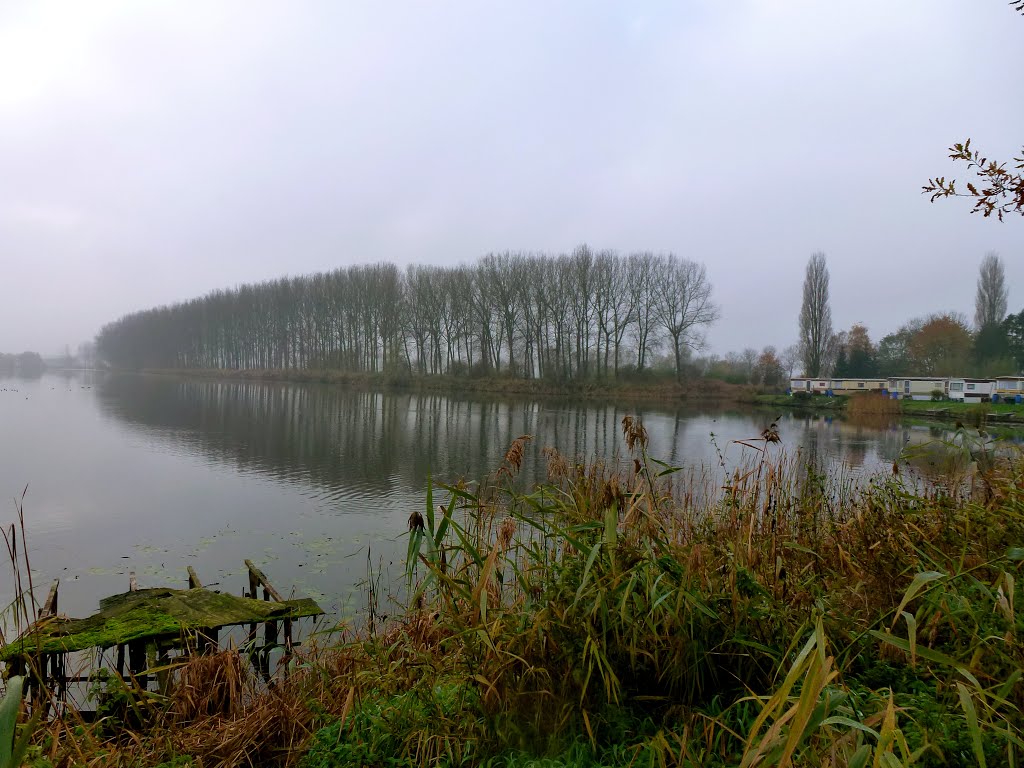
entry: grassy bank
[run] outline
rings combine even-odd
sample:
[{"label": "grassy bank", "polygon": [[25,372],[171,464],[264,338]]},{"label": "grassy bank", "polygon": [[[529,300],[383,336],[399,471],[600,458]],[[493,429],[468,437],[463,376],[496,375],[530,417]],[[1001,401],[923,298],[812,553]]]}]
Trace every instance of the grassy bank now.
[{"label": "grassy bank", "polygon": [[257,683],[234,651],[196,660],[178,671],[178,684],[166,699],[142,694],[98,724],[84,725],[71,714],[36,736],[35,765],[297,765],[313,768],[356,765],[625,766],[877,766],[1014,765],[1021,756],[1024,695],[1024,611],[1014,591],[1024,562],[1024,460],[960,465],[959,476],[922,488],[900,470],[875,477],[861,492],[834,483],[800,458],[781,455],[772,428],[743,448],[751,458],[745,471],[698,478],[649,457],[643,426],[628,419],[623,424],[626,449],[636,460],[631,471],[617,474],[601,464],[582,466],[549,451],[549,481],[526,494],[511,491],[509,480],[519,469],[524,437],[510,447],[502,467],[481,486],[434,487],[425,508],[410,515],[406,583],[392,586],[407,596],[405,608],[389,609],[371,589],[372,615],[359,633],[341,630],[293,659],[290,676],[269,687]]},{"label": "grassy bank", "polygon": [[751,399],[752,403],[760,406],[790,408],[803,410],[839,412],[844,408],[848,399],[843,396],[829,398],[824,396],[804,398],[799,398],[783,394],[756,394]]},{"label": "grassy bank", "polygon": [[[1005,403],[967,403],[949,400],[940,401],[888,400],[874,396],[852,396],[795,398],[788,395],[754,395],[753,402],[758,405],[816,411],[847,412],[856,404],[860,410],[921,419],[932,419],[950,421],[960,421],[967,425],[977,426],[984,423],[1017,424],[1024,425],[1024,406]],[[878,407],[864,408],[866,402]]]},{"label": "grassy bank", "polygon": [[330,370],[302,369],[239,369],[151,369],[142,372],[149,374],[250,381],[320,383],[360,391],[424,392],[482,394],[604,400],[614,399],[659,402],[673,402],[690,399],[699,401],[748,402],[753,396],[752,388],[728,383],[713,379],[697,379],[679,383],[672,376],[653,372],[628,379],[610,381],[594,380],[560,382],[544,379],[525,379],[501,376],[419,376],[352,373]]},{"label": "grassy bank", "polygon": [[963,420],[983,415],[991,419],[1024,422],[1024,406],[1005,403],[967,403],[956,401],[941,401],[937,402],[908,400],[900,402],[902,411],[909,415],[932,415],[938,418],[955,418]]}]

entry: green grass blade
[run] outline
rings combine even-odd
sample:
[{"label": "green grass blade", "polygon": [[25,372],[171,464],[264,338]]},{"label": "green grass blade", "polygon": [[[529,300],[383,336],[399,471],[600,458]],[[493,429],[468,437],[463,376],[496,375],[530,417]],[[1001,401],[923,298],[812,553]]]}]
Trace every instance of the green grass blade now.
[{"label": "green grass blade", "polygon": [[8,679],[6,695],[0,702],[0,768],[10,768],[21,763],[14,763],[12,753],[18,715],[21,703],[23,689],[24,677],[16,676]]},{"label": "green grass blade", "polygon": [[911,582],[895,612],[894,624],[908,603],[912,600],[923,590],[929,585],[938,580],[944,578],[945,574],[937,571],[925,571],[917,574]]},{"label": "green grass blade", "polygon": [[978,716],[974,702],[966,686],[962,682],[957,682],[957,690],[961,704],[966,716],[973,749],[979,766],[985,768],[986,763],[983,746],[982,736],[978,720]]}]

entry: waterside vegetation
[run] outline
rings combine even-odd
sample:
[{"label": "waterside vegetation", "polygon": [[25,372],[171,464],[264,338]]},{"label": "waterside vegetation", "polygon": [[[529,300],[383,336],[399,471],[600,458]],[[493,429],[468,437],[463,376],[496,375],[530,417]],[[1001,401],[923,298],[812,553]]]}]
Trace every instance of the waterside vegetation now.
[{"label": "waterside vegetation", "polygon": [[840,414],[853,417],[860,416],[884,416],[894,419],[929,419],[961,423],[968,426],[979,427],[988,424],[997,424],[1009,426],[1024,425],[1024,408],[1013,403],[969,403],[960,401],[942,400],[938,401],[892,400],[879,395],[825,396],[800,396],[769,394],[753,395],[753,402],[759,406],[790,408]]},{"label": "waterside vegetation", "polygon": [[410,515],[406,581],[394,587],[403,609],[386,609],[379,585],[368,584],[368,610],[360,629],[340,627],[292,661],[290,675],[267,687],[250,674],[236,651],[195,658],[176,672],[176,685],[164,698],[133,689],[130,679],[103,719],[87,724],[70,711],[33,735],[34,765],[447,765],[661,765],[714,766],[1018,765],[1021,756],[1024,695],[1024,618],[1015,589],[1024,559],[1024,460],[971,460],[971,433],[963,429],[963,458],[940,483],[924,484],[899,464],[859,489],[831,481],[799,455],[787,457],[771,425],[756,439],[723,448],[748,453],[747,468],[697,485],[691,475],[648,456],[643,425],[627,417],[622,428],[632,463],[630,470],[573,462],[549,450],[548,481],[524,493],[513,490],[527,435],[514,442],[498,471],[482,484],[431,488],[425,508]]},{"label": "waterside vegetation", "polygon": [[577,400],[612,400],[621,399],[669,403],[681,400],[751,402],[758,389],[748,385],[734,384],[714,378],[697,378],[679,382],[672,373],[661,370],[649,370],[620,375],[618,379],[600,380],[557,381],[546,379],[526,379],[500,375],[476,376],[430,375],[424,376],[405,373],[355,373],[325,369],[203,369],[199,370],[153,369],[143,372],[152,375],[232,381],[282,382],[309,384],[327,384],[344,390],[367,391],[425,392],[453,395],[469,393],[507,397],[524,396],[544,398],[568,397]]}]

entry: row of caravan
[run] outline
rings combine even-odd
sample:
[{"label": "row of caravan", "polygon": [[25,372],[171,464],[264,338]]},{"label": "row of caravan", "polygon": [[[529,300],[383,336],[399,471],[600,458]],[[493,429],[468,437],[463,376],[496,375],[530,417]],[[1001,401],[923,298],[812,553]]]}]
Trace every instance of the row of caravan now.
[{"label": "row of caravan", "polygon": [[803,392],[830,395],[848,395],[857,393],[874,392],[896,399],[933,400],[938,393],[950,399],[971,402],[1006,401],[1021,402],[1024,397],[1024,376],[1006,376],[992,379],[970,378],[898,377],[883,379],[835,379],[796,377],[790,379],[790,393]]}]

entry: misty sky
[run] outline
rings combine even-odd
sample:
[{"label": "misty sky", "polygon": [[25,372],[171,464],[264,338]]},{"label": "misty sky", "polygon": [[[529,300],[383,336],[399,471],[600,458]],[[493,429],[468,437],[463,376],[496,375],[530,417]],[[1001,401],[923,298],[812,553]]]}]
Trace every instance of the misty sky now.
[{"label": "misty sky", "polygon": [[977,264],[986,251],[999,251],[1006,262],[1011,312],[1024,308],[1024,218],[1000,223],[971,215],[963,200],[932,204],[918,191],[930,175],[963,175],[946,157],[949,144],[970,136],[978,147],[1001,159],[1019,154],[1024,138],[1024,97],[1018,80],[1024,55],[1024,19],[1003,0],[753,0],[674,2],[122,2],[5,2],[0,13],[0,352],[33,349],[48,355],[92,337],[102,324],[125,313],[247,282],[373,261],[459,263],[499,249],[563,252],[584,241],[596,248],[666,251],[706,263],[723,315],[708,337],[715,352],[795,341],[804,264],[815,249],[828,253],[836,328],[863,321],[876,340],[914,315],[954,308],[972,317]]}]

